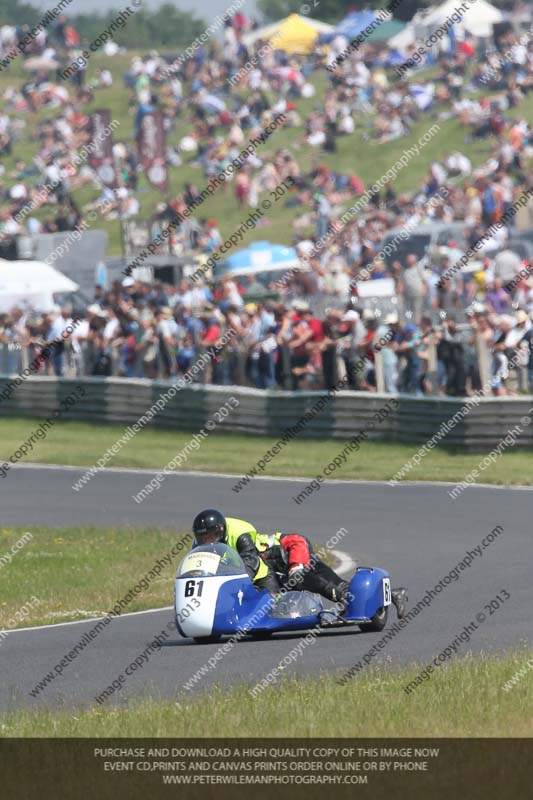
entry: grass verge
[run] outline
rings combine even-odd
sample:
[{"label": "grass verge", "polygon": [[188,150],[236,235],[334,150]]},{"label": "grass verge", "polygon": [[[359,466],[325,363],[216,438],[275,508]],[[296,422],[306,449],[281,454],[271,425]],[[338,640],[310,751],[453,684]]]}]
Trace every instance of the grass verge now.
[{"label": "grass verge", "polygon": [[523,649],[501,657],[483,655],[463,658],[443,667],[409,696],[403,690],[404,685],[415,677],[420,667],[414,666],[398,671],[371,669],[363,676],[345,686],[337,684],[333,676],[286,680],[253,698],[245,685],[224,689],[219,687],[192,697],[179,698],[180,702],[153,699],[132,702],[129,706],[109,709],[95,708],[77,711],[29,710],[0,715],[0,735],[7,737],[136,737],[141,730],[144,737],[225,737],[229,736],[254,737],[261,733],[278,737],[438,737],[533,737],[533,718],[526,711],[533,703],[532,670],[507,692],[503,687],[533,657],[533,649]]},{"label": "grass verge", "polygon": [[[141,586],[123,608],[123,613],[172,605],[173,583],[177,565],[191,545],[184,540],[185,532],[149,529],[75,528],[64,529],[31,528],[32,538],[0,568],[0,630],[90,618],[103,615],[137,586]],[[11,551],[27,529],[0,529],[0,557]],[[183,542],[180,553],[172,554],[171,548]],[[34,595],[39,603],[29,606],[28,601]],[[159,560],[160,568],[154,566]]]},{"label": "grass verge", "polygon": [[[124,432],[124,426],[58,421],[46,439],[37,441],[27,460],[33,463],[48,463],[81,466],[92,466]],[[242,474],[249,471],[278,438],[220,433],[209,436],[198,450],[193,451],[181,465],[181,469]],[[359,451],[353,451],[331,477],[337,479],[388,480],[418,451],[419,445],[414,443],[363,442]],[[140,432],[109,462],[109,466],[160,470],[175,457],[190,440],[193,434],[181,431],[147,429]],[[344,447],[343,440],[296,439],[285,446],[260,474],[267,476],[292,476],[315,477]],[[464,452],[453,448],[437,447],[407,473],[407,480],[460,482],[473,469],[479,467],[484,455]],[[481,482],[500,485],[533,485],[533,473],[531,469],[532,449],[508,449],[489,467],[480,471]],[[41,423],[38,419],[0,419],[0,459],[7,460]],[[14,477],[8,472],[4,479],[4,489]],[[139,492],[147,481],[139,475]]]}]

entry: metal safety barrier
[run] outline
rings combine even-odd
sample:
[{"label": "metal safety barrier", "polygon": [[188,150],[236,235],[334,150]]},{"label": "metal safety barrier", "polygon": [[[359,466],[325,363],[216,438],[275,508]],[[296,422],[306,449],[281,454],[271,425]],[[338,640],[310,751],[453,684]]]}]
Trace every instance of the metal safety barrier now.
[{"label": "metal safety barrier", "polygon": [[[515,437],[515,447],[533,447],[533,425],[524,424],[533,405],[533,396],[482,398],[462,416],[466,401],[460,398],[397,396],[398,404],[383,421],[375,424],[374,415],[393,395],[378,393],[341,391],[332,394],[316,414],[312,409],[325,392],[295,392],[283,390],[260,390],[246,387],[193,384],[178,390],[154,416],[148,425],[172,430],[197,431],[223,403],[233,396],[239,399],[239,406],[216,427],[215,435],[220,431],[279,437],[290,427],[306,419],[297,437],[346,439],[369,428],[368,439],[404,442],[425,442],[433,436],[457,414],[456,421],[440,440],[443,445],[468,450],[493,448],[516,426],[522,428]],[[78,385],[83,385],[86,393],[68,411],[60,413],[59,418],[97,423],[133,424],[169,389],[170,382],[139,379],[84,377],[73,378],[29,377],[13,389],[13,378],[0,377],[0,417],[24,417],[45,418],[59,408],[61,401]]]}]

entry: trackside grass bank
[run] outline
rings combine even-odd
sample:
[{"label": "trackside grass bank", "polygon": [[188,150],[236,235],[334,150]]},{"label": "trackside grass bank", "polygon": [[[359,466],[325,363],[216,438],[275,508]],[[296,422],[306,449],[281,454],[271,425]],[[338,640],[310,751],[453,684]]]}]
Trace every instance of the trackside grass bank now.
[{"label": "trackside grass bank", "polygon": [[[516,682],[516,676],[533,656],[533,649],[525,649],[500,657],[482,655],[457,660],[446,666],[411,694],[406,694],[403,688],[420,671],[417,665],[399,671],[372,669],[347,686],[340,686],[333,676],[299,680],[287,680],[252,697],[249,692],[250,686],[237,686],[229,689],[215,688],[206,693],[169,700],[130,701],[127,706],[69,711],[39,710],[0,715],[0,734],[6,737],[135,737],[141,731],[145,737],[224,737],[229,736],[254,737],[262,734],[279,737],[335,736],[340,737],[531,737],[533,733],[533,718],[528,711],[533,705],[533,670]],[[505,689],[514,678],[516,685]]]},{"label": "trackside grass bank", "polygon": [[[25,460],[34,463],[46,463],[90,467],[124,434],[124,426],[58,421],[45,439],[38,441]],[[277,438],[224,434],[212,434],[205,439],[197,450],[192,450],[179,469],[231,473],[244,476],[276,442]],[[418,450],[419,445],[378,442],[362,442],[359,449],[353,451],[335,471],[334,479],[390,480]],[[128,442],[109,462],[109,466],[160,470],[190,443],[193,432],[145,429]],[[284,447],[258,474],[268,476],[299,476],[313,478],[343,449],[345,442],[339,439],[319,440],[296,438]],[[405,475],[406,480],[416,480],[460,482],[476,467],[487,453],[464,453],[452,448],[436,447]],[[533,451],[508,448],[495,462],[480,473],[482,482],[503,485],[533,485],[532,457]],[[31,434],[39,424],[39,420],[26,419],[0,419],[0,460],[8,459]],[[0,481],[0,487],[7,491],[13,473],[12,469]],[[83,485],[77,492],[73,491],[73,502],[87,489]],[[148,478],[139,476],[139,491]],[[73,484],[81,476],[73,474]]]},{"label": "trackside grass bank", "polygon": [[[153,529],[81,528],[50,529],[31,526],[25,529],[0,529],[0,630],[100,617],[117,606],[117,614],[172,605],[174,576],[179,562],[190,548],[192,537],[186,532]],[[24,535],[27,530],[32,538]]]}]

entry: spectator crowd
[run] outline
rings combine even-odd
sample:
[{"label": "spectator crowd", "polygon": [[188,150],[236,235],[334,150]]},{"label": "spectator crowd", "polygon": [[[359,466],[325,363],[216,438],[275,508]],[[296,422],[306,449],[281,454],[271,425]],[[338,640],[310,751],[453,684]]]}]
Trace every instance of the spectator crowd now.
[{"label": "spectator crowd", "polygon": [[[84,315],[72,319],[72,308],[65,306],[45,315],[19,309],[0,315],[0,352],[2,356],[2,372],[19,372],[35,359],[41,374],[140,378],[173,380],[186,373],[207,352],[210,356],[198,378],[203,382],[226,385],[239,384],[268,389],[331,389],[343,378],[347,389],[462,396],[481,391],[491,396],[533,391],[533,314],[521,309],[514,315],[494,311],[494,306],[474,304],[465,324],[459,324],[452,313],[434,323],[435,315],[423,314],[418,322],[401,320],[397,312],[377,315],[369,308],[360,308],[355,297],[341,309],[327,308],[322,316],[315,313],[306,301],[296,299],[289,305],[278,301],[244,302],[237,283],[229,279],[214,293],[185,279],[177,286],[144,283],[127,277],[114,283],[110,292],[97,287],[94,299]],[[51,354],[47,359],[39,356],[48,345]],[[482,368],[482,353],[486,361],[486,376]]]},{"label": "spectator crowd", "polygon": [[[423,68],[398,79],[387,44],[365,42],[332,70],[323,69],[346,49],[347,40],[337,36],[327,47],[296,57],[256,41],[253,46],[244,44],[252,26],[240,12],[228,21],[220,41],[198,46],[191,58],[178,60],[155,53],[133,57],[123,78],[130,95],[134,134],[145,113],[159,109],[169,135],[187,124],[189,132],[167,147],[167,162],[171,170],[185,163],[196,166],[201,174],[197,183],[187,182],[177,196],[168,197],[155,208],[153,219],[160,226],[171,223],[170,251],[195,254],[200,264],[222,244],[221,222],[198,213],[178,222],[209,180],[231,164],[249,140],[260,133],[280,111],[293,135],[291,148],[276,147],[274,136],[266,149],[254,152],[219,191],[242,212],[256,207],[262,194],[291,178],[291,188],[281,202],[299,212],[293,222],[293,246],[307,268],[265,287],[251,278],[226,279],[213,284],[208,275],[176,286],[136,281],[134,276],[115,283],[109,290],[99,287],[85,317],[56,358],[41,366],[58,373],[170,378],[186,371],[204,349],[215,348],[203,378],[214,383],[246,383],[261,388],[328,388],[345,375],[352,389],[460,395],[483,388],[486,374],[495,395],[532,390],[533,239],[518,232],[531,222],[530,203],[512,221],[500,224],[506,212],[532,187],[533,136],[526,116],[517,109],[533,86],[533,38],[510,31],[498,42],[498,49],[468,37],[451,51],[441,52],[430,73]],[[115,130],[113,154],[117,185],[113,189],[103,187],[89,161],[76,162],[76,154],[90,140],[88,106],[114,84],[110,69],[98,69],[90,82],[83,67],[66,82],[59,79],[60,69],[74,60],[83,44],[64,16],[26,53],[54,65],[33,69],[24,84],[4,90],[0,112],[0,154],[13,152],[25,128],[31,127],[36,151],[31,162],[20,159],[10,172],[0,167],[0,236],[68,231],[78,227],[89,211],[98,210],[106,219],[136,219],[145,178],[124,130]],[[484,161],[477,169],[461,149],[443,150],[410,192],[400,192],[391,178],[342,225],[336,223],[367,187],[356,171],[332,169],[332,159],[344,137],[378,147],[393,140],[413,141],[413,133],[453,118],[466,141],[483,145]],[[22,308],[0,317],[0,340],[6,360],[40,348],[72,313],[66,308],[54,315],[38,315]],[[416,233],[437,227],[454,233],[417,249],[401,232],[385,252],[382,244],[400,231]],[[25,30],[4,25],[0,30],[0,56],[14,46]],[[447,277],[451,267],[470,246],[483,242],[468,269]],[[373,296],[372,281],[388,281],[392,287],[387,303],[364,299]],[[98,186],[99,197],[81,208],[73,193],[86,185]],[[320,102],[308,103],[315,98],[315,72],[325,76],[326,90]],[[229,327],[236,331],[235,339],[219,350],[216,345]],[[34,114],[46,107],[55,111],[43,121],[34,124]],[[390,330],[390,343],[376,351],[375,343]],[[118,47],[107,44],[110,60]]]}]

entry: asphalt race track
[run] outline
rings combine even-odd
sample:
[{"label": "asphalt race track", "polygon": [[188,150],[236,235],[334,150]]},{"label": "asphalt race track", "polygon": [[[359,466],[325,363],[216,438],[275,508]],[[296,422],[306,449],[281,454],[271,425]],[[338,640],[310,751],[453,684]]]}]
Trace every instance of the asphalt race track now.
[{"label": "asphalt race track", "polygon": [[[188,527],[195,514],[204,507],[218,507],[228,515],[249,519],[261,530],[301,531],[318,543],[324,543],[343,526],[349,533],[337,547],[360,564],[376,564],[390,570],[393,584],[408,586],[411,607],[499,524],[505,531],[453,582],[382,650],[378,660],[391,659],[393,663],[416,660],[425,665],[451,642],[499,592],[506,589],[512,596],[498,612],[488,616],[462,651],[499,651],[532,640],[531,606],[532,491],[506,488],[469,488],[455,500],[446,494],[450,486],[425,484],[329,483],[298,506],[291,498],[307,483],[284,479],[256,480],[238,494],[231,491],[235,477],[184,474],[168,477],[160,490],[138,505],[130,497],[142,488],[151,473],[113,470],[98,474],[81,492],[73,492],[70,485],[83,473],[82,469],[19,467],[1,485],[2,524],[26,526],[112,525]],[[0,711],[42,703],[65,706],[93,704],[95,699],[173,618],[171,609],[116,618],[36,700],[28,693],[95,623],[84,622],[9,633],[0,646]],[[181,686],[216,652],[218,645],[198,645],[172,632],[166,645],[113,696],[120,702],[144,694],[174,697]],[[282,635],[267,641],[242,640],[203,678],[199,686],[245,682],[252,686],[276,666],[298,642],[298,635]],[[287,673],[343,673],[384,635],[355,631],[323,631],[315,643],[306,647]],[[355,679],[346,691],[357,689]]]}]

